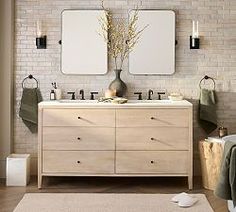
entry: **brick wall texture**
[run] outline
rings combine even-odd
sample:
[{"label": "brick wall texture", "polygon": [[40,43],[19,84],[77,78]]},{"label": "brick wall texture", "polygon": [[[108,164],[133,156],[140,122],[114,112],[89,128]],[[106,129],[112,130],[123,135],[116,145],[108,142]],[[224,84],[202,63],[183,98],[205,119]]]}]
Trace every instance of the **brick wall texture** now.
[{"label": "brick wall texture", "polygon": [[[170,9],[175,11],[176,15],[176,38],[178,42],[176,49],[176,73],[170,76],[133,76],[128,73],[127,61],[122,74],[122,79],[128,84],[128,97],[133,98],[133,91],[142,91],[145,95],[148,89],[152,89],[156,92],[160,90],[166,90],[167,93],[174,92],[180,92],[194,104],[194,149],[197,153],[197,141],[206,136],[198,125],[197,120],[197,101],[199,94],[198,82],[206,74],[216,79],[216,88],[219,102],[218,107],[218,113],[219,123],[229,128],[229,133],[236,133],[236,0],[145,0],[141,1],[133,0],[105,0],[105,7],[110,8],[113,13],[115,18],[127,18],[127,12],[138,5],[140,9]],[[49,93],[51,89],[51,82],[56,81],[63,92],[65,98],[69,98],[66,93],[68,91],[77,91],[84,88],[87,97],[90,91],[99,91],[100,97],[114,77],[113,68],[112,64],[109,64],[109,72],[104,76],[77,76],[63,75],[60,71],[60,45],[57,44],[61,37],[61,12],[65,9],[100,9],[101,3],[99,0],[15,0],[15,43],[14,60],[15,100],[14,131],[14,151],[17,153],[31,153],[33,160],[32,167],[34,171],[37,158],[37,135],[32,135],[22,122],[18,114],[22,91],[21,82],[28,74],[32,74],[39,80],[41,91],[45,100],[49,99]],[[48,39],[48,45],[47,49],[36,49],[35,43],[36,31],[36,22],[38,19],[43,21]],[[198,20],[201,39],[201,49],[197,50],[189,50],[189,37],[191,33],[193,19]],[[198,170],[198,157],[196,153],[195,160],[195,170]]]}]

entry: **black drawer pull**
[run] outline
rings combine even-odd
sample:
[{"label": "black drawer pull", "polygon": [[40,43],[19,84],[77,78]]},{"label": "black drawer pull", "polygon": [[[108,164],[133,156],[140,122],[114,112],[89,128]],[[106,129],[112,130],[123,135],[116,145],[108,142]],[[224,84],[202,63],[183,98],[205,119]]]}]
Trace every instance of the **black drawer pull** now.
[{"label": "black drawer pull", "polygon": [[77,137],[77,140],[81,140],[81,138],[79,137]]},{"label": "black drawer pull", "polygon": [[82,118],[78,116],[78,119],[80,119]]},{"label": "black drawer pull", "polygon": [[151,140],[154,141],[156,139],[152,137]]},{"label": "black drawer pull", "polygon": [[79,164],[82,162],[78,161],[76,162]]},{"label": "black drawer pull", "polygon": [[154,164],[154,161],[152,159],[151,164]]},{"label": "black drawer pull", "polygon": [[156,118],[152,117],[151,116],[151,120],[154,120]]}]

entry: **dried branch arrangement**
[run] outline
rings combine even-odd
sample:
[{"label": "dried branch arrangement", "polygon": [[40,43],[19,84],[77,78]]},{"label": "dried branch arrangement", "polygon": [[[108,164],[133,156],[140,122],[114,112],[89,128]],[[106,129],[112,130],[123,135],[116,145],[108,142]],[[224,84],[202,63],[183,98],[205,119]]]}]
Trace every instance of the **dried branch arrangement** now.
[{"label": "dried branch arrangement", "polygon": [[137,25],[138,17],[138,9],[135,9],[132,14],[129,15],[128,25],[126,19],[118,19],[116,23],[114,23],[114,20],[112,15],[110,11],[104,8],[104,4],[103,3],[105,1],[102,1],[102,8],[104,9],[105,13],[105,15],[99,18],[99,22],[101,27],[101,32],[99,33],[104,39],[107,44],[108,48],[109,55],[113,58],[116,70],[117,69],[122,69],[124,61],[128,56],[130,52],[132,52],[135,46],[139,40],[142,32],[143,32],[148,25],[147,25],[141,29],[138,29]]}]

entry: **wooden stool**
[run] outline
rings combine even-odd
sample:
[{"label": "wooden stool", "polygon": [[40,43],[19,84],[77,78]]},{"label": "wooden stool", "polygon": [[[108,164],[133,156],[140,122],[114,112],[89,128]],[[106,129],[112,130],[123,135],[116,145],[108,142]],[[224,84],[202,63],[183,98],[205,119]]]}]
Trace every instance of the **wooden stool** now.
[{"label": "wooden stool", "polygon": [[215,142],[204,141],[200,141],[199,144],[199,148],[201,164],[202,175],[203,187],[210,190],[214,190],[218,181],[219,175],[220,174],[221,162],[223,151],[223,147],[221,143]]}]

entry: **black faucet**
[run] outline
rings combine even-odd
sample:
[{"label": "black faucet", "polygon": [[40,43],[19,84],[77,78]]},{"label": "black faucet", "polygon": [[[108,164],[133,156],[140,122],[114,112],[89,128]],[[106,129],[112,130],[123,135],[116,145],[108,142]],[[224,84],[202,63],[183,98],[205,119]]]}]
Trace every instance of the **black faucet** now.
[{"label": "black faucet", "polygon": [[149,89],[148,92],[148,96],[147,100],[152,100],[152,97],[151,97],[153,94],[154,93],[153,90]]},{"label": "black faucet", "polygon": [[90,95],[90,100],[94,100],[94,95],[99,93],[97,92],[90,92],[91,96]]},{"label": "black faucet", "polygon": [[163,92],[157,92],[158,96],[158,100],[161,100],[161,95],[165,95],[167,93]]},{"label": "black faucet", "polygon": [[85,100],[84,95],[84,90],[82,88],[79,92],[79,93],[81,96],[81,100]]},{"label": "black faucet", "polygon": [[142,100],[142,92],[134,92],[135,95],[138,95],[138,100]]},{"label": "black faucet", "polygon": [[71,94],[72,96],[71,95],[71,100],[75,100],[75,92],[67,92],[67,94]]}]

